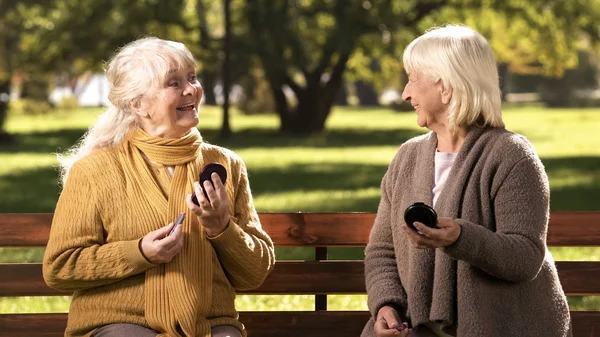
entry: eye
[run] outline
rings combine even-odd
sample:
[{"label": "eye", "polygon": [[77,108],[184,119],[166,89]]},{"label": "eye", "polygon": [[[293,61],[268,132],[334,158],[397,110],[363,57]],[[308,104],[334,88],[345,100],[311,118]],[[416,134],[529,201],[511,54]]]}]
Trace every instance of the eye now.
[{"label": "eye", "polygon": [[197,77],[195,75],[191,75],[189,78],[190,83],[191,82],[195,82],[197,81]]},{"label": "eye", "polygon": [[169,81],[168,84],[169,87],[177,87],[179,83],[177,82],[179,81]]}]

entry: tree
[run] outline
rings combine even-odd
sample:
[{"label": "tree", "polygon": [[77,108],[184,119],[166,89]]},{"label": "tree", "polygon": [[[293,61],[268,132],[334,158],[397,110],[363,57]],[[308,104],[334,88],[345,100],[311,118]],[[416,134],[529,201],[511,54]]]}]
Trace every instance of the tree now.
[{"label": "tree", "polygon": [[[275,3],[265,0],[247,1],[246,11],[253,40],[261,42],[256,49],[273,95],[281,122],[280,131],[292,133],[308,133],[322,131],[325,126],[325,122],[337,97],[348,61],[358,45],[360,39],[369,34],[379,34],[382,24],[395,29],[402,25],[411,26],[433,11],[445,1],[442,0],[415,4],[411,15],[395,16],[401,9],[401,3],[393,1],[381,1],[374,4],[368,1],[280,1]],[[297,106],[290,106],[285,94],[284,87],[289,87],[296,96]]]},{"label": "tree", "polygon": [[150,34],[171,36],[182,32],[183,23],[181,13],[183,6],[183,0],[160,1],[140,0],[121,2],[107,2],[99,0],[30,0],[26,1],[10,0],[0,0],[0,142],[7,141],[11,138],[4,132],[4,125],[7,115],[12,76],[17,72],[24,75],[34,74],[38,77],[43,74],[64,72],[74,76],[86,70],[99,69],[115,49],[136,38]]},{"label": "tree", "polygon": [[224,100],[223,109],[223,120],[220,137],[224,138],[229,138],[232,133],[229,122],[230,82],[230,74],[229,70],[230,66],[231,46],[231,0],[224,0],[225,33],[224,54],[225,56],[223,64],[223,96]]},{"label": "tree", "polygon": [[9,99],[11,91],[11,81],[16,67],[14,55],[10,52],[15,49],[21,38],[21,29],[17,22],[21,19],[17,9],[17,1],[11,0],[0,0],[0,143],[6,143],[12,141],[12,137],[6,132],[4,127],[6,122],[9,106]]},{"label": "tree", "polygon": [[[259,57],[271,89],[281,121],[280,128],[282,132],[307,133],[322,131],[340,86],[344,72],[350,69],[349,76],[359,79],[376,79],[380,86],[400,77],[401,64],[399,58],[408,42],[432,26],[455,22],[467,23],[488,38],[500,61],[508,64],[513,72],[536,71],[547,75],[560,76],[565,69],[576,66],[577,60],[575,45],[580,35],[596,28],[593,24],[599,16],[597,0],[564,1],[472,0],[389,1],[348,1],[340,0],[280,1],[254,0],[247,1],[246,12],[253,41],[261,41],[255,51]],[[296,95],[297,105],[291,105],[283,92],[288,86]],[[380,60],[380,69],[368,69],[373,59]]]}]

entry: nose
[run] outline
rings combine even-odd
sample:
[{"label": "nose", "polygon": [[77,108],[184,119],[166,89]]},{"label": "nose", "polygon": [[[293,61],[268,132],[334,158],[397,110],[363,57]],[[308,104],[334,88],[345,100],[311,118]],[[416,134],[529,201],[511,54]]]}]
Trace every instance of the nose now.
[{"label": "nose", "polygon": [[409,90],[408,85],[406,85],[402,93],[402,99],[407,102],[411,100],[411,95]]},{"label": "nose", "polygon": [[183,93],[184,96],[197,94],[197,92],[201,94],[201,90],[202,90],[201,86],[199,84],[195,85],[196,84],[189,82],[185,82],[187,83],[185,89]]}]

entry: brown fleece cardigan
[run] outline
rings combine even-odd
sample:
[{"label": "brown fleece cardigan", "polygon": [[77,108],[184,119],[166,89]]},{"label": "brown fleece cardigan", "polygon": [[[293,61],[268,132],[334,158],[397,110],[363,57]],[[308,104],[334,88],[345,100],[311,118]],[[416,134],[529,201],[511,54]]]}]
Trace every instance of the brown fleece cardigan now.
[{"label": "brown fleece cardigan", "polygon": [[361,336],[374,336],[373,325],[379,308],[387,304],[394,306],[402,317],[414,327],[429,321],[436,321],[445,326],[444,330],[460,337],[484,336],[488,337],[521,336],[570,336],[570,317],[567,302],[559,281],[553,259],[546,246],[546,237],[549,214],[549,184],[542,164],[530,143],[524,137],[500,128],[474,128],[469,131],[435,207],[439,217],[455,218],[461,227],[461,234],[455,243],[443,249],[417,249],[412,247],[406,234],[402,229],[404,211],[412,202],[421,201],[431,205],[434,180],[434,155],[437,144],[436,134],[432,132],[412,139],[401,146],[382,181],[382,197],[366,251],[365,268],[368,303],[372,316]]},{"label": "brown fleece cardigan", "polygon": [[[171,263],[156,265],[149,263],[139,251],[138,242],[146,233],[167,225],[143,192],[146,188],[127,178],[128,167],[119,161],[119,153],[128,150],[124,144],[115,148],[99,150],[81,159],[72,167],[56,208],[43,266],[44,277],[49,286],[59,289],[75,291],[71,305],[65,336],[88,336],[99,326],[114,323],[130,323],[150,327],[148,314],[167,315],[165,321],[180,320],[174,308],[173,292],[166,288],[156,293],[145,282],[146,278],[163,274],[150,272],[159,268],[163,270]],[[210,326],[233,325],[247,335],[234,307],[235,289],[251,289],[259,286],[274,266],[274,244],[263,230],[253,204],[246,169],[242,159],[231,151],[202,142],[200,163],[218,162],[226,167],[228,174],[226,189],[231,202],[229,227],[217,237],[208,239],[211,268],[203,268],[202,279],[211,284],[210,290],[189,287],[170,289],[195,294],[208,290],[209,308],[205,316],[196,318],[198,327],[209,326],[208,330],[198,328],[196,336],[210,336]],[[199,222],[193,222],[190,228],[183,228],[186,248],[197,249],[200,238],[192,227]],[[182,261],[186,267],[179,271],[182,278],[188,277],[189,271],[197,266],[200,261]],[[148,299],[161,302],[161,312],[148,313]],[[151,326],[155,329],[166,335],[167,326]],[[188,217],[193,216],[182,202],[180,211],[186,210]],[[172,288],[181,284],[166,284]]]}]

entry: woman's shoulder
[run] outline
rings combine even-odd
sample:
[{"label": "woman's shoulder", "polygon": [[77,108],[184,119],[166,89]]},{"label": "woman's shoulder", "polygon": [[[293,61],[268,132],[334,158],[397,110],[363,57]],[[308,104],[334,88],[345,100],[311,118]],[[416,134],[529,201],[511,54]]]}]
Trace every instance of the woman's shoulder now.
[{"label": "woman's shoulder", "polygon": [[404,142],[400,145],[392,162],[396,162],[404,158],[408,159],[415,158],[417,153],[419,149],[429,146],[431,141],[433,141],[434,134],[431,132],[427,133],[413,137]]},{"label": "woman's shoulder", "polygon": [[538,158],[538,156],[534,146],[525,136],[502,128],[495,128],[489,132],[495,132],[494,138],[496,139],[491,150],[496,158],[503,160],[518,161],[527,158]]},{"label": "woman's shoulder", "polygon": [[76,161],[70,170],[83,170],[87,175],[94,176],[103,175],[109,172],[114,172],[119,165],[118,154],[119,149],[115,147],[116,148],[104,148],[95,150]]},{"label": "woman's shoulder", "polygon": [[201,152],[205,163],[206,162],[225,162],[235,166],[243,165],[243,160],[238,154],[231,150],[224,147],[219,146],[209,143],[203,142],[201,146]]}]

